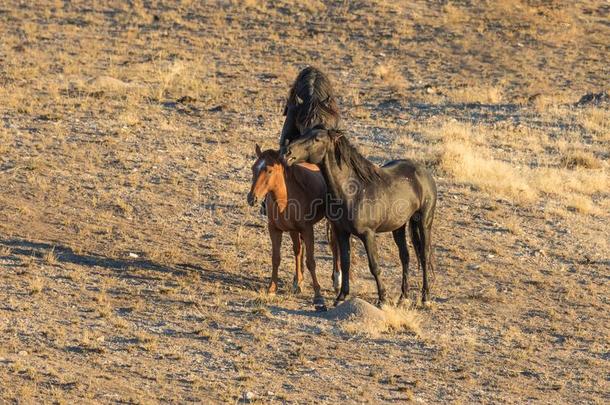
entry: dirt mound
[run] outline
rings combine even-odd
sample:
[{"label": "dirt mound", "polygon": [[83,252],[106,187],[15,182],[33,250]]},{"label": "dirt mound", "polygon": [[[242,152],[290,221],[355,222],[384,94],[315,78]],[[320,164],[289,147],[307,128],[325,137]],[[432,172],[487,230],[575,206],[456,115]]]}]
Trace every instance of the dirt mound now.
[{"label": "dirt mound", "polygon": [[358,298],[352,298],[328,311],[324,315],[325,318],[333,320],[372,320],[385,321],[386,317],[385,312],[370,303]]}]

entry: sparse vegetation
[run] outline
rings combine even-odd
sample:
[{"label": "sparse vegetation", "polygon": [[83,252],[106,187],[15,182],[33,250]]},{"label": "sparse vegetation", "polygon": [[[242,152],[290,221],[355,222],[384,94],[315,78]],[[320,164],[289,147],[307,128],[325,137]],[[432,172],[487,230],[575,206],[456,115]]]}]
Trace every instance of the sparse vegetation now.
[{"label": "sparse vegetation", "polygon": [[[92,4],[50,1],[2,3],[0,16],[0,403],[235,402],[501,403],[508,402],[604,403],[608,327],[607,278],[610,212],[610,110],[607,98],[607,6],[599,2],[329,2],[266,1],[152,2],[139,1]],[[291,260],[283,260],[277,295],[258,293],[267,285],[271,258],[264,217],[245,203],[255,142],[272,148],[281,132],[283,104],[291,80],[309,62],[326,71],[333,82],[349,138],[375,163],[406,156],[425,163],[435,174],[440,192],[434,229],[435,269],[431,308],[386,308],[384,321],[334,321],[313,312],[308,281],[302,296],[289,293],[293,271]],[[378,238],[383,279],[396,299],[402,272],[391,235]],[[354,240],[352,294],[373,303],[375,290],[360,243]],[[330,255],[320,223],[316,248],[317,270],[327,303],[331,304]],[[419,293],[421,276],[411,250],[410,300]],[[284,239],[283,258],[293,255]]]}]

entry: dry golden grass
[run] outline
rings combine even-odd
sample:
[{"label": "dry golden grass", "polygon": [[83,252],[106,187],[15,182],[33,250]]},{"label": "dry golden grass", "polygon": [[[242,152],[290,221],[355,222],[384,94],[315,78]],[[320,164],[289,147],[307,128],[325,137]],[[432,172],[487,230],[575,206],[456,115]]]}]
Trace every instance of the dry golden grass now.
[{"label": "dry golden grass", "polygon": [[389,62],[391,63],[382,63],[378,65],[374,68],[373,73],[383,84],[383,85],[400,94],[406,90],[407,86],[407,82],[405,78],[400,71],[396,64]]},{"label": "dry golden grass", "polygon": [[29,293],[33,295],[42,292],[44,287],[44,283],[42,279],[39,277],[35,277],[29,280]]},{"label": "dry golden grass", "polygon": [[341,326],[342,330],[349,334],[356,335],[361,335],[373,338],[377,338],[389,333],[391,334],[406,331],[410,332],[419,337],[422,333],[421,325],[422,321],[422,317],[416,310],[398,307],[388,306],[382,306],[382,317],[366,317],[362,319],[349,320],[344,322]]},{"label": "dry golden grass", "polygon": [[502,100],[502,89],[497,86],[466,86],[448,90],[446,93],[448,100],[455,103],[471,103],[494,104],[500,103]]},{"label": "dry golden grass", "polygon": [[491,194],[498,194],[503,197],[519,203],[526,203],[534,201],[537,196],[537,190],[533,189],[522,171],[515,168],[509,164],[490,157],[488,151],[480,148],[476,149],[466,143],[451,141],[443,145],[443,154],[441,158],[441,168],[457,180],[472,184]]}]

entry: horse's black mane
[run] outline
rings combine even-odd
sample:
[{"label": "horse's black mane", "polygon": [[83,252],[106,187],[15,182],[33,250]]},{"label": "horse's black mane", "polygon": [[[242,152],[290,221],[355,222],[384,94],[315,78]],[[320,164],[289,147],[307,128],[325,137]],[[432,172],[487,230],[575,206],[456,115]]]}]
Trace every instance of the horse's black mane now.
[{"label": "horse's black mane", "polygon": [[358,151],[356,147],[351,144],[345,135],[344,130],[330,130],[328,132],[335,145],[335,155],[339,165],[346,164],[352,168],[360,179],[366,182],[372,182],[382,180],[378,167],[367,159]]},{"label": "horse's black mane", "polygon": [[[329,129],[338,127],[340,117],[335,95],[329,79],[323,72],[314,67],[307,67],[300,72],[290,90],[288,98],[288,103],[292,105],[300,105],[297,114],[297,121],[303,128],[310,128],[315,125],[319,125]],[[297,96],[302,101],[297,103]]]}]

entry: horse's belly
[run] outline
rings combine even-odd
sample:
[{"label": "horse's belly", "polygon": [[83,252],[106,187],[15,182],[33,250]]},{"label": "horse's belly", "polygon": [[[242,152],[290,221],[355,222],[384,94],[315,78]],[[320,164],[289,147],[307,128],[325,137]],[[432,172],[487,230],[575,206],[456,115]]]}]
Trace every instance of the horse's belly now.
[{"label": "horse's belly", "polygon": [[355,222],[356,228],[360,230],[367,229],[371,229],[377,232],[389,232],[397,229],[406,223],[417,209],[417,201],[412,198],[395,199],[391,198],[381,198],[371,205],[370,201],[359,206],[355,216],[356,220]]},{"label": "horse's belly", "polygon": [[305,203],[299,203],[296,201],[289,201],[287,205],[281,211],[274,199],[269,196],[267,199],[268,220],[278,229],[285,232],[294,231],[301,231],[309,225],[312,225],[320,221],[324,216],[324,206],[322,202],[313,201],[309,201]]}]

